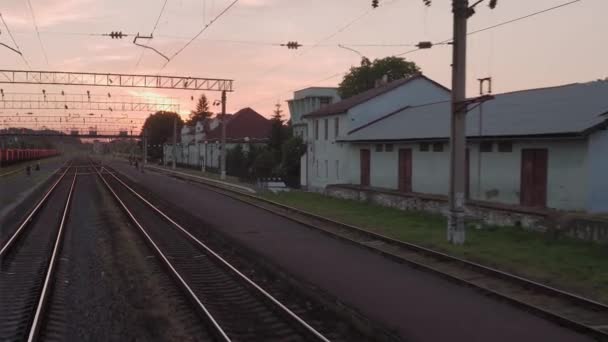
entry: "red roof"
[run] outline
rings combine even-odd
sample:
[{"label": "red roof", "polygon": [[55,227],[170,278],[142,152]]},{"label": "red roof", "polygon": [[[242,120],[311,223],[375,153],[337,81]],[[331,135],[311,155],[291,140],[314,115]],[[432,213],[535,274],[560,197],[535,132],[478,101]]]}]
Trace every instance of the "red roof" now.
[{"label": "red roof", "polygon": [[[227,140],[242,140],[246,138],[253,140],[264,140],[269,138],[272,126],[271,121],[261,115],[251,108],[247,107],[240,110],[234,114],[226,124],[226,136]],[[221,137],[221,125],[220,125],[207,134],[207,140],[219,140]]]}]

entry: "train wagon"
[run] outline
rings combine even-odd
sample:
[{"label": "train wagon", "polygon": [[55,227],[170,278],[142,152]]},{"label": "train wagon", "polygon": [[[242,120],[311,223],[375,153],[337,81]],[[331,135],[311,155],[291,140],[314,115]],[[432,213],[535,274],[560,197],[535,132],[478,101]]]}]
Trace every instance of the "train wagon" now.
[{"label": "train wagon", "polygon": [[58,155],[60,153],[54,149],[19,149],[9,148],[7,149],[0,149],[0,167],[4,167],[15,163],[24,162],[46,158]]}]

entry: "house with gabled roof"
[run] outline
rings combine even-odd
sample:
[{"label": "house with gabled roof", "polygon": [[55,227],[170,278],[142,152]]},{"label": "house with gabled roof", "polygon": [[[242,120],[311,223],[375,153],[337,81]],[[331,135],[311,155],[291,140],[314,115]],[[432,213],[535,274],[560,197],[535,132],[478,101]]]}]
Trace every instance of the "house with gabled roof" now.
[{"label": "house with gabled roof", "polygon": [[302,116],[303,121],[307,127],[305,140],[307,144],[307,152],[301,167],[302,185],[311,190],[323,190],[326,185],[345,182],[349,176],[351,165],[349,145],[340,141],[352,130],[368,123],[390,112],[406,106],[414,106],[430,102],[445,101],[450,98],[450,90],[421,74],[417,74],[411,77],[393,81],[389,83],[381,84],[374,88],[341,101],[326,105],[317,110]]},{"label": "house with gabled roof", "polygon": [[[185,165],[194,166],[204,169],[220,167],[221,135],[221,118],[217,116],[206,120],[208,122],[198,122],[194,127],[185,126],[182,130],[182,143],[178,145],[175,154],[172,146],[167,144],[164,148],[165,156],[164,160],[167,165],[175,158],[177,163]],[[226,114],[226,149],[230,150],[238,145],[242,146],[244,151],[248,151],[250,147],[254,145],[258,146],[267,145],[272,127],[271,121],[247,106],[233,114]]]},{"label": "house with gabled roof", "polygon": [[[502,204],[525,208],[547,208],[571,211],[608,212],[608,80],[496,94],[489,100],[469,110],[466,123],[467,147],[466,194],[470,201]],[[404,103],[398,108],[370,106],[369,111],[359,111],[364,118],[350,119],[349,123],[357,122],[346,129],[335,139],[335,144],[343,146],[349,166],[341,178],[333,182],[332,186],[354,187],[374,191],[446,197],[449,187],[449,141],[451,106],[449,99],[428,99],[415,103]],[[310,116],[311,119],[325,117],[319,114]]]}]

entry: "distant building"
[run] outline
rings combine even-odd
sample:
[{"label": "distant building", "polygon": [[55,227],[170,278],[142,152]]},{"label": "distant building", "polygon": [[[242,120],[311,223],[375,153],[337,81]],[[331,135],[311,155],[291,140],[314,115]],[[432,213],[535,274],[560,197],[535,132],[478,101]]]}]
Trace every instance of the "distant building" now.
[{"label": "distant building", "polygon": [[[467,152],[466,197],[474,201],[535,208],[549,208],[572,211],[608,212],[608,156],[608,81],[591,82],[497,94],[495,98],[471,109],[467,116]],[[447,195],[449,188],[449,172],[450,148],[449,139],[451,107],[449,90],[421,75],[405,80],[398,80],[303,116],[310,133],[308,137],[308,189],[321,191],[328,185],[345,185],[362,189],[397,192],[414,195]]]},{"label": "distant building", "polygon": [[[302,119],[305,115],[340,101],[338,93],[338,88],[330,87],[312,87],[299,90],[294,92],[294,98],[287,101],[289,106],[291,126],[293,127],[294,135],[302,137],[305,142],[308,138],[308,124]],[[306,153],[301,159],[300,185],[307,186],[307,163],[308,159]]]},{"label": "distant building", "polygon": [[351,162],[351,152],[348,144],[337,142],[352,130],[367,124],[387,113],[403,107],[448,100],[450,96],[450,90],[421,74],[410,78],[397,80],[387,84],[379,84],[377,87],[344,100],[328,105],[302,117],[308,132],[306,139],[308,149],[305,162],[301,164],[302,168],[301,174],[306,181],[307,188],[311,190],[323,190],[327,184],[343,183],[347,181],[350,168],[354,166]]},{"label": "distant building", "polygon": [[[176,162],[180,164],[199,167],[204,169],[220,167],[221,134],[221,117],[216,116],[206,120],[197,122],[195,126],[183,126],[181,133],[181,143],[177,146],[175,156]],[[261,146],[268,144],[271,128],[271,121],[247,106],[234,114],[226,114],[226,149],[230,150],[238,145],[242,146],[244,151],[248,151],[251,145]],[[165,163],[173,162],[174,154],[172,145],[165,144],[164,149]]]},{"label": "distant building", "polygon": [[291,124],[294,130],[294,134],[305,138],[307,134],[306,128],[306,124],[302,119],[303,116],[307,114],[334,103],[340,101],[337,88],[329,87],[311,87],[296,91],[295,90],[293,99],[287,101],[289,107]]}]

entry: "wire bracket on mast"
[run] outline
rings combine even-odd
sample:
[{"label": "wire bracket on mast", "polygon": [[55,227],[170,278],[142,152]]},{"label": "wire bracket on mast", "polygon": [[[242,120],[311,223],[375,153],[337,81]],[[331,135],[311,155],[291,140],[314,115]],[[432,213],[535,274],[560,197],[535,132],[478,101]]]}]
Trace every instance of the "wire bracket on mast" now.
[{"label": "wire bracket on mast", "polygon": [[152,50],[164,58],[168,61],[169,61],[169,58],[162,53],[156,49],[150,46],[138,43],[137,42],[138,39],[153,39],[153,35],[151,34],[148,36],[143,36],[138,33],[137,34],[134,38],[133,43],[138,46]]}]

